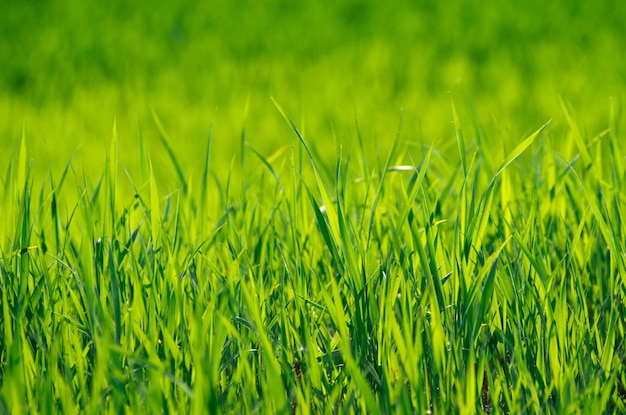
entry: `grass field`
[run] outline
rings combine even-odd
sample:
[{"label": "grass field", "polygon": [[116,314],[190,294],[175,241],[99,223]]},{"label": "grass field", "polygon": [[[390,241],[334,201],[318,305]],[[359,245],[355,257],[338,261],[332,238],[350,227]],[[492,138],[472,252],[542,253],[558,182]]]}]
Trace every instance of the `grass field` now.
[{"label": "grass field", "polygon": [[5,150],[0,169],[0,414],[41,413],[559,413],[626,413],[626,227],[624,117],[625,80],[626,5],[571,1],[485,2],[287,2],[112,2],[90,5],[80,2],[39,0],[3,6],[0,24],[0,142]]}]

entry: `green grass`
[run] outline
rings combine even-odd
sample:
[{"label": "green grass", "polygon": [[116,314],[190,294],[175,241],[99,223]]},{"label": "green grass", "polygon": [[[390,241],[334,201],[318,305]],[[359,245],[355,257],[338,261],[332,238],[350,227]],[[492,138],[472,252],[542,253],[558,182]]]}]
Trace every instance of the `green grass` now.
[{"label": "green grass", "polygon": [[[381,2],[346,0],[332,2],[252,1],[136,1],[132,4],[119,0],[93,6],[72,0],[28,0],[13,3],[0,18],[0,142],[15,153],[25,123],[28,137],[37,144],[30,147],[38,177],[46,174],[49,166],[61,170],[77,147],[75,167],[90,166],[85,175],[95,181],[104,167],[103,158],[113,119],[117,119],[123,142],[135,147],[138,124],[147,149],[158,147],[160,133],[152,118],[155,111],[175,145],[182,165],[201,165],[204,155],[198,142],[206,136],[212,120],[215,139],[214,173],[230,170],[231,155],[238,150],[242,125],[256,149],[270,155],[291,140],[269,98],[277,99],[301,125],[326,162],[332,164],[335,154],[327,139],[333,135],[348,143],[357,117],[362,129],[366,154],[388,153],[385,143],[395,128],[400,108],[404,108],[403,130],[407,138],[429,144],[449,139],[450,93],[456,100],[462,120],[465,115],[491,129],[496,119],[498,131],[488,136],[494,145],[526,134],[530,128],[562,114],[559,95],[576,107],[583,124],[595,132],[605,128],[609,97],[624,102],[626,28],[623,23],[626,3],[528,0],[524,2],[399,0],[391,7]],[[165,182],[171,167],[165,153],[152,150],[154,173]],[[136,177],[139,172],[134,150],[119,153],[120,162]]]},{"label": "green grass", "polygon": [[[386,158],[373,159],[363,152],[356,129],[353,141],[338,147],[334,166],[317,159],[297,124],[277,105],[294,134],[294,145],[271,158],[245,145],[241,150],[242,165],[232,167],[248,171],[248,163],[258,170],[238,184],[229,179],[211,181],[211,160],[217,156],[206,151],[207,170],[197,182],[188,179],[167,192],[156,178],[148,155],[139,179],[123,175],[117,160],[120,144],[115,125],[102,178],[92,183],[71,163],[60,173],[51,170],[41,185],[33,178],[25,139],[3,181],[1,251],[0,411],[9,413],[148,412],[401,413],[499,412],[511,413],[625,412],[624,332],[625,290],[624,158],[614,115],[607,118],[607,128],[595,137],[586,136],[565,104],[566,133],[553,134],[553,124],[543,125],[501,156],[467,134],[453,108],[460,164],[442,155],[436,144],[407,153],[408,143],[399,132]],[[121,181],[128,181],[136,193],[124,198],[118,190]],[[65,194],[75,193],[80,196],[71,204]],[[174,149],[162,149],[177,163]],[[184,166],[179,165],[181,178],[188,176]]]},{"label": "green grass", "polygon": [[624,120],[626,3],[530,0],[526,2],[401,0],[392,3],[345,0],[331,2],[110,0],[102,5],[66,0],[27,0],[3,7],[0,16],[0,195],[0,414],[41,413],[530,413],[626,413],[625,329],[626,257]]}]

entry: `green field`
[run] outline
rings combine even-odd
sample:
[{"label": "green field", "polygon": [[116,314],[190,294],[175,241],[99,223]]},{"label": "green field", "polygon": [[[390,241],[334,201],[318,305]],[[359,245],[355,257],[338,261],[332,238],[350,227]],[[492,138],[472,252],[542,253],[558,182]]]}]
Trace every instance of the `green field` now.
[{"label": "green field", "polygon": [[463,413],[626,413],[626,153],[622,108],[626,98],[626,3],[567,1],[404,2],[182,1],[88,2],[40,0],[3,5],[0,20],[0,219],[0,414],[43,413]]}]

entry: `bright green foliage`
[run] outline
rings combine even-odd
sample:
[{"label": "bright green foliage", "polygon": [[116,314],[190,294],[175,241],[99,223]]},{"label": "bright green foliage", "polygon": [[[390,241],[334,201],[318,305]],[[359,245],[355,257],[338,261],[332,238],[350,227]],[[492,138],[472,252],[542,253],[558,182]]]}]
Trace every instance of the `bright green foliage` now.
[{"label": "bright green foliage", "polygon": [[0,207],[0,415],[30,413],[278,413],[327,414],[626,413],[626,221],[626,151],[624,133],[626,2],[561,0],[485,1],[400,0],[391,2],[266,0],[136,1],[21,0],[0,6]]},{"label": "bright green foliage", "polygon": [[[274,96],[299,123],[304,116],[310,145],[319,149],[321,158],[332,164],[335,152],[325,139],[335,133],[341,140],[354,126],[355,112],[366,138],[363,143],[368,155],[382,148],[382,157],[388,153],[385,143],[402,107],[405,112],[403,127],[407,139],[431,142],[449,139],[450,93],[456,99],[460,116],[469,109],[488,128],[496,118],[499,132],[508,139],[524,135],[529,128],[561,114],[560,95],[576,107],[583,122],[595,131],[605,127],[608,97],[624,101],[625,79],[626,3],[621,1],[539,0],[512,1],[492,0],[395,0],[392,5],[379,1],[345,0],[330,1],[246,0],[167,1],[161,0],[110,0],[98,5],[74,0],[14,0],[0,15],[0,143],[10,149],[17,143],[25,120],[28,136],[37,144],[30,146],[37,174],[45,175],[50,164],[60,170],[78,147],[76,167],[93,166],[85,174],[94,181],[101,172],[112,120],[116,118],[123,134],[119,162],[137,178],[136,154],[126,150],[135,145],[133,128],[139,123],[147,149],[155,149],[163,139],[176,149],[179,165],[202,165],[204,155],[198,143],[214,120],[215,173],[229,170],[232,153],[239,150],[239,135],[243,126],[256,149],[267,155],[291,141],[269,99]],[[156,176],[177,178],[180,168],[171,164],[171,153],[152,153]],[[495,147],[499,146],[499,133],[487,136]],[[469,123],[464,133],[473,132]]]},{"label": "bright green foliage", "polygon": [[[132,197],[118,196],[118,132],[115,127],[105,174],[94,185],[69,165],[58,182],[53,171],[39,189],[34,184],[24,144],[1,193],[5,220],[1,236],[0,410],[11,413],[88,412],[179,412],[346,413],[502,412],[507,413],[624,411],[625,248],[623,151],[613,122],[595,140],[586,138],[569,109],[566,136],[554,135],[549,124],[540,128],[499,160],[486,148],[468,140],[455,116],[462,166],[453,166],[433,148],[424,148],[420,161],[406,163],[406,142],[398,138],[385,162],[372,160],[359,150],[339,149],[334,169],[315,157],[297,124],[278,106],[301,143],[270,158],[253,149],[242,149],[242,160],[257,157],[263,170],[244,181],[240,196],[233,196],[229,179],[210,188],[206,172],[198,186],[190,182],[168,193],[157,183],[149,158]],[[80,198],[70,203],[60,188],[73,185]],[[571,148],[568,135],[579,134]],[[165,148],[176,164],[175,150]]]}]

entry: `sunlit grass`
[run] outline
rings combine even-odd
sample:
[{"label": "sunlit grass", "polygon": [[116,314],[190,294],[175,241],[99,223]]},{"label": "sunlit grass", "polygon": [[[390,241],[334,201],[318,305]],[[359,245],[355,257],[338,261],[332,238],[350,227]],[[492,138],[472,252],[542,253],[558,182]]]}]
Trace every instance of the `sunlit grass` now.
[{"label": "sunlit grass", "polygon": [[528,1],[520,2],[483,1],[309,2],[240,0],[200,2],[112,1],[100,4],[43,0],[14,2],[0,11],[0,214],[0,413],[447,413],[626,413],[624,357],[625,271],[623,102],[624,86],[625,2]]},{"label": "sunlit grass", "polygon": [[[0,411],[11,413],[87,412],[302,413],[471,413],[482,412],[527,413],[624,412],[624,399],[625,225],[623,221],[624,157],[614,108],[608,113],[606,129],[588,137],[572,110],[563,103],[564,125],[546,124],[525,136],[502,143],[502,153],[486,143],[489,137],[470,134],[452,107],[457,156],[444,156],[436,144],[416,149],[400,132],[387,134],[392,148],[386,155],[364,152],[360,129],[338,147],[334,165],[318,158],[298,123],[276,103],[294,142],[267,156],[245,141],[228,174],[214,174],[211,134],[203,147],[204,166],[194,170],[180,162],[163,125],[154,115],[165,146],[148,151],[140,141],[137,175],[126,174],[118,162],[119,132],[115,125],[99,180],[91,180],[73,163],[42,178],[30,171],[30,139],[26,134],[2,181],[0,356]],[[152,158],[158,152],[175,167],[166,182],[155,175]],[[134,191],[120,193],[122,182]]]}]

